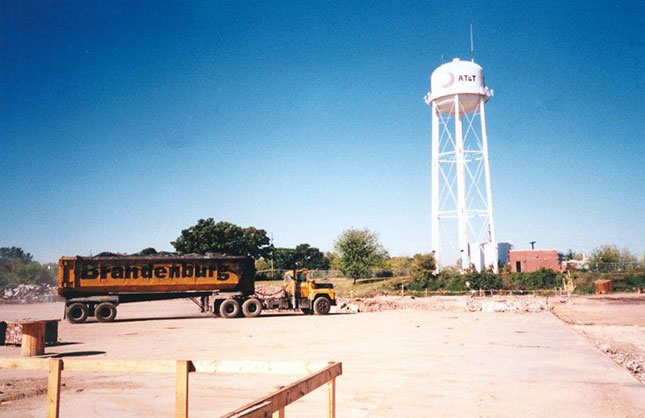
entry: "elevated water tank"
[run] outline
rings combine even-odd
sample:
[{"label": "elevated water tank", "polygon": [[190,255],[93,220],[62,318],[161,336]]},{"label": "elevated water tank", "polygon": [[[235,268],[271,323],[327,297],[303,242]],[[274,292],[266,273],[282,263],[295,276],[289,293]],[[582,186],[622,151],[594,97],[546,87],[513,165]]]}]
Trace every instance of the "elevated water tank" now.
[{"label": "elevated water tank", "polygon": [[440,66],[431,74],[431,92],[429,98],[429,103],[436,102],[438,111],[445,114],[454,114],[454,95],[459,94],[460,114],[469,113],[475,111],[482,97],[487,101],[493,92],[486,87],[482,67],[474,62],[468,61],[462,61],[456,57],[453,61]]}]

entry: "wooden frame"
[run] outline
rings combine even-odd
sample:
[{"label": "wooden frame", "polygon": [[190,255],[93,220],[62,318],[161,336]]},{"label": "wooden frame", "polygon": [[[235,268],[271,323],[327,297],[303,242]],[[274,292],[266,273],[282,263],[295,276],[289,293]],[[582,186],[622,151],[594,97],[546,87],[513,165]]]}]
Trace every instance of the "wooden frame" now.
[{"label": "wooden frame", "polygon": [[176,361],[156,360],[106,360],[46,358],[35,359],[21,358],[0,358],[0,369],[39,370],[48,370],[47,418],[58,418],[60,413],[60,392],[62,371],[104,372],[175,373],[175,417],[180,418],[187,418],[189,409],[189,376],[192,372],[207,373],[281,374],[285,375],[302,374],[307,375],[299,380],[224,415],[220,418],[258,418],[262,417],[285,418],[285,407],[323,385],[328,383],[328,418],[335,418],[336,400],[336,378],[342,374],[342,362],[318,363],[258,361],[200,361],[180,360]]}]

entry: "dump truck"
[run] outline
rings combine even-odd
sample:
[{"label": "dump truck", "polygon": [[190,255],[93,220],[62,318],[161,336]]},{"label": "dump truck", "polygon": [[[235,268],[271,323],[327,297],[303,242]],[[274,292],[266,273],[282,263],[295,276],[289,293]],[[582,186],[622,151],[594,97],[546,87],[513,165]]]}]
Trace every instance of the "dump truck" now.
[{"label": "dump truck", "polygon": [[59,259],[58,292],[65,300],[65,316],[71,323],[81,323],[93,316],[100,322],[109,322],[115,319],[118,305],[125,303],[186,298],[192,299],[202,310],[226,318],[259,316],[263,309],[280,310],[300,310],[306,314],[326,315],[330,312],[331,306],[336,305],[335,291],[331,283],[317,283],[311,279],[306,269],[293,270],[284,275],[284,282],[281,290],[272,294],[262,294],[255,289],[255,269],[253,259],[248,257],[209,254],[205,255],[154,255],[64,256]]}]

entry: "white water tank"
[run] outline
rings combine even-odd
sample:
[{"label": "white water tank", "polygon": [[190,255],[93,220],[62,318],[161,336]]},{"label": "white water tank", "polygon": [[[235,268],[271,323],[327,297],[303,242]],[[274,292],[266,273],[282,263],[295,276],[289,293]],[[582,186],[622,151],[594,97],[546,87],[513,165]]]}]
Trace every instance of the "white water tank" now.
[{"label": "white water tank", "polygon": [[471,61],[462,61],[457,57],[453,61],[440,66],[431,74],[431,91],[429,99],[429,103],[436,102],[439,113],[450,114],[454,114],[454,95],[459,95],[460,110],[460,114],[469,113],[475,111],[480,102],[480,98],[484,98],[485,103],[493,93],[486,86],[482,67]]}]

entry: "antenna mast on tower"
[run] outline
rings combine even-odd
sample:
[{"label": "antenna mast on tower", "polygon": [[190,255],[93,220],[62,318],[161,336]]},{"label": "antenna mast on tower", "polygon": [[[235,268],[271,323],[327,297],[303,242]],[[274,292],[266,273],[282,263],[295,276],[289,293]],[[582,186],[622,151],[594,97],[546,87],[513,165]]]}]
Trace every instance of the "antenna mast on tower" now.
[{"label": "antenna mast on tower", "polygon": [[474,50],[473,31],[473,26],[471,22],[470,27],[470,43],[471,61],[475,62],[474,61]]}]

